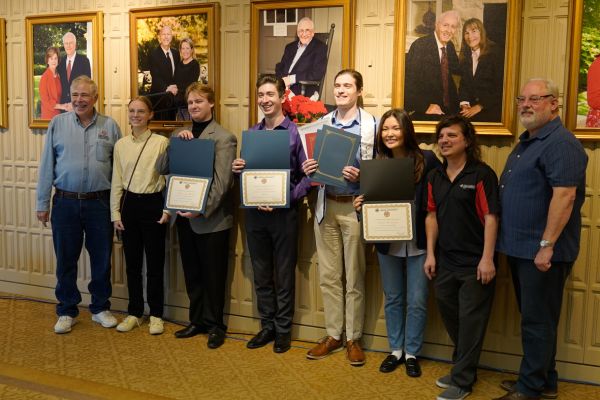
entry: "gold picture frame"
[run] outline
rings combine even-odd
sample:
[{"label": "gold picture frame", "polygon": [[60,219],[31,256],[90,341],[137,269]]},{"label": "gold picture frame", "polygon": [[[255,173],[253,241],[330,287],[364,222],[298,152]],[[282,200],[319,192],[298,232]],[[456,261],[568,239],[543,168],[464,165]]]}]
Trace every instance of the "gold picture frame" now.
[{"label": "gold picture frame", "polygon": [[[103,94],[104,87],[103,32],[103,12],[83,12],[66,14],[35,16],[26,17],[26,41],[27,55],[29,128],[47,128],[49,121],[54,114],[67,111],[70,100],[69,82],[79,75],[91,73],[91,77],[98,86],[98,96],[99,100],[96,106],[100,113],[104,111]],[[67,54],[62,41],[68,32],[72,33],[76,39],[74,49],[75,53],[72,71],[68,80],[65,76]],[[50,46],[58,49],[58,64],[54,71],[46,62],[54,58],[55,52],[46,57]],[[60,80],[60,99],[58,96],[58,80]]]},{"label": "gold picture frame", "polygon": [[7,71],[7,59],[6,36],[6,21],[4,18],[0,18],[0,128],[8,128],[8,112]]},{"label": "gold picture frame", "polygon": [[[478,84],[471,83],[470,87],[481,92],[484,85],[492,85],[502,91],[500,104],[496,98],[490,100],[495,106],[487,108],[488,113],[482,113],[472,117],[478,134],[487,135],[512,136],[516,130],[514,101],[517,91],[522,0],[507,0],[503,2],[485,3],[481,0],[481,4],[472,4],[463,10],[458,10],[460,15],[460,23],[451,41],[456,49],[456,57],[458,61],[462,45],[468,57],[464,56],[459,63],[461,72],[453,76],[456,87],[456,97],[452,97],[448,109],[459,111],[460,107],[461,97],[468,99],[467,84],[464,92],[459,95],[461,75],[471,67],[470,50],[467,46],[463,45],[462,30],[464,23],[472,18],[477,18],[493,42],[488,48],[488,59],[500,60],[499,64],[487,60],[487,68],[495,70],[489,74],[495,77]],[[431,63],[419,65],[417,60],[425,60],[429,58],[413,56],[418,52],[431,47],[415,45],[412,56],[408,54],[413,44],[418,41],[423,45],[428,37],[435,53],[435,16],[451,9],[444,7],[447,2],[440,0],[425,2],[414,0],[396,0],[395,9],[395,29],[394,60],[392,86],[392,103],[394,107],[406,108],[412,118],[417,133],[431,133],[435,131],[435,125],[442,116],[429,114],[431,104],[435,105],[434,96],[440,97],[438,89],[442,90],[441,75],[438,71],[439,88],[428,87],[433,90],[423,90],[422,85],[412,84],[415,80],[406,78],[407,69],[411,77],[416,75],[433,83],[436,79],[427,78],[428,72],[441,66],[436,59]],[[498,71],[492,65],[503,65],[503,71]],[[481,97],[472,95],[471,99],[477,103]],[[482,56],[478,68],[484,63]],[[467,26],[474,26],[472,19]]]},{"label": "gold picture frame", "polygon": [[250,61],[249,98],[249,124],[253,126],[257,121],[258,111],[255,93],[255,84],[258,77],[266,73],[275,73],[277,63],[282,57],[285,47],[296,39],[296,30],[298,21],[303,17],[308,17],[312,19],[315,26],[315,33],[328,36],[328,58],[324,76],[320,87],[321,97],[325,104],[333,103],[333,78],[339,70],[352,67],[354,63],[355,35],[355,0],[317,0],[289,1],[251,0]]},{"label": "gold picture frame", "polygon": [[[593,5],[585,0],[575,0],[571,7],[569,26],[570,37],[569,72],[564,104],[566,125],[579,139],[588,140],[600,140],[600,108],[597,103],[600,102],[600,88],[599,82],[600,61],[600,27],[589,19],[599,20],[600,9],[592,9]],[[593,93],[593,99],[590,95],[589,85],[592,81],[594,86]],[[593,67],[594,79],[590,79],[588,72]]]},{"label": "gold picture frame", "polygon": [[[131,79],[131,96],[147,95],[153,103],[155,116],[150,125],[151,130],[170,131],[185,124],[189,117],[184,97],[185,87],[191,82],[176,84],[178,94],[173,94],[167,87],[175,84],[170,80],[175,78],[179,62],[179,43],[185,38],[191,39],[194,45],[192,52],[192,60],[188,64],[199,71],[197,80],[207,84],[215,91],[215,113],[217,113],[219,101],[219,43],[220,9],[218,3],[201,3],[203,4],[134,9],[129,11],[130,31]],[[174,69],[171,75],[162,80],[163,71],[159,66],[164,60],[158,57],[160,46],[160,32],[166,25],[171,29],[172,37],[168,47],[172,48]],[[195,73],[185,74],[187,78]]]}]

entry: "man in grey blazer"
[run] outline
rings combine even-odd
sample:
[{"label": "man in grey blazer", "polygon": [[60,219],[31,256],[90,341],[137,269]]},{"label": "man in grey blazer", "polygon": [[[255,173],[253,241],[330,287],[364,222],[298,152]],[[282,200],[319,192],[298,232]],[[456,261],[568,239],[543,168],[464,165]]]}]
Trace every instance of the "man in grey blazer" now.
[{"label": "man in grey blazer", "polygon": [[[208,86],[196,81],[187,88],[185,97],[187,102],[192,124],[181,128],[173,132],[173,136],[189,140],[197,138],[215,141],[215,156],[212,182],[203,214],[178,211],[176,221],[186,288],[190,301],[189,315],[190,325],[174,333],[176,338],[188,338],[201,333],[208,333],[208,347],[213,349],[222,345],[225,338],[226,327],[223,321],[223,312],[225,301],[225,290],[228,266],[229,244],[229,235],[233,222],[233,206],[231,196],[233,181],[231,165],[236,155],[237,145],[237,138],[218,124],[213,118],[212,110],[215,102],[214,91]],[[167,169],[167,163],[164,159],[159,162],[159,170],[164,173]]]}]

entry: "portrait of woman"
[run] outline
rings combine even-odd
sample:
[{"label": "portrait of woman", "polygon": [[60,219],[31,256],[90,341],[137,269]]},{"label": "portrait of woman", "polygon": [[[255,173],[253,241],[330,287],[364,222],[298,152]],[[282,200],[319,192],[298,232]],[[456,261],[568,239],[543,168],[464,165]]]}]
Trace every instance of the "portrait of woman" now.
[{"label": "portrait of woman", "polygon": [[39,85],[39,91],[41,106],[41,119],[50,119],[60,113],[60,101],[62,90],[60,77],[57,71],[57,67],[59,62],[59,49],[56,47],[50,47],[46,50],[45,57],[47,68],[41,77]]},{"label": "portrait of woman", "polygon": [[589,108],[586,120],[586,127],[600,127],[600,54],[598,54],[588,69],[587,82],[587,101]]},{"label": "portrait of woman", "polygon": [[[175,95],[175,103],[178,111],[177,115],[177,119],[180,119],[180,110],[184,110],[187,111],[187,105],[185,99],[185,91],[190,84],[198,81],[200,74],[200,66],[195,57],[195,50],[193,41],[189,38],[185,38],[181,40],[179,45],[180,61],[175,68],[174,81],[177,88],[177,92]],[[190,119],[188,117],[184,119]]]},{"label": "portrait of woman", "polygon": [[[388,340],[391,352],[380,365],[380,371],[386,373],[394,371],[400,364],[406,363],[406,374],[411,377],[420,377],[421,369],[417,359],[422,347],[427,316],[428,282],[423,267],[426,255],[425,217],[427,213],[424,204],[426,193],[425,177],[429,171],[442,164],[431,150],[421,150],[418,145],[413,124],[405,110],[399,109],[392,109],[384,113],[379,124],[376,141],[377,159],[398,158],[408,157],[414,161],[415,197],[412,202],[412,215],[414,238],[409,241],[376,244],[377,253],[385,298],[384,307]],[[365,198],[361,195],[354,200],[354,207],[359,212]]]},{"label": "portrait of woman", "polygon": [[460,114],[474,121],[501,122],[503,79],[504,65],[502,51],[493,41],[489,40],[483,23],[478,18],[471,18],[464,23],[462,33],[462,44],[459,57],[461,76],[459,88]]}]

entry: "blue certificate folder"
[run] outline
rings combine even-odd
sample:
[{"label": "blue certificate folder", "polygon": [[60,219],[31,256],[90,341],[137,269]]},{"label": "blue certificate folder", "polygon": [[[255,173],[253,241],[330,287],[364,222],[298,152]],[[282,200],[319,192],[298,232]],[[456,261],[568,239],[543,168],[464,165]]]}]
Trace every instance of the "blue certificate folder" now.
[{"label": "blue certificate folder", "polygon": [[401,158],[366,160],[361,161],[360,168],[360,193],[365,196],[365,201],[372,202],[382,201],[386,202],[399,201],[409,201],[414,199],[415,195],[414,170],[414,160],[408,157]]},{"label": "blue certificate folder", "polygon": [[318,130],[316,138],[313,156],[318,163],[318,170],[311,176],[311,180],[324,184],[332,185],[345,188],[348,182],[343,178],[342,171],[345,166],[350,166],[355,165],[356,157],[360,143],[360,136],[329,126],[325,125],[322,129]]},{"label": "blue certificate folder", "polygon": [[208,139],[198,139],[186,140],[179,138],[171,138],[168,150],[169,162],[169,173],[172,175],[184,175],[208,178],[212,178],[213,174],[215,149],[215,142]]},{"label": "blue certificate folder", "polygon": [[242,131],[242,138],[241,158],[246,162],[245,169],[266,169],[270,170],[279,169],[290,169],[290,152],[289,148],[290,144],[289,133],[287,130],[261,130],[259,131]]},{"label": "blue certificate folder", "polygon": [[215,142],[208,139],[198,139],[186,140],[174,137],[170,139],[170,145],[168,149],[169,163],[169,174],[167,182],[167,188],[172,177],[189,177],[208,178],[209,182],[202,201],[202,210],[191,210],[184,208],[171,208],[167,206],[168,193],[165,202],[165,207],[169,209],[184,211],[193,211],[203,213],[212,182],[214,166],[215,146]]}]

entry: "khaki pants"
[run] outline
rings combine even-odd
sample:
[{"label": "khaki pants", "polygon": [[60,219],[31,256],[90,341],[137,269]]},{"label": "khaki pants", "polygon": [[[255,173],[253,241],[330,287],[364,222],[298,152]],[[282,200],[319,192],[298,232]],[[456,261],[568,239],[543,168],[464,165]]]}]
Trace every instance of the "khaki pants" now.
[{"label": "khaki pants", "polygon": [[[346,333],[347,340],[358,340],[362,335],[365,308],[364,279],[366,266],[364,245],[360,236],[360,225],[351,202],[340,202],[330,199],[326,199],[326,212],[322,223],[318,224],[316,218],[314,225],[316,246],[318,255],[320,284],[324,304],[326,331],[329,336],[341,336],[343,330],[345,309]],[[344,272],[346,280],[345,293],[342,280]]]}]

